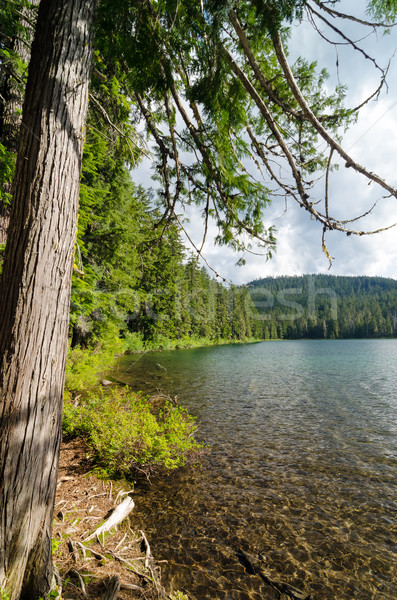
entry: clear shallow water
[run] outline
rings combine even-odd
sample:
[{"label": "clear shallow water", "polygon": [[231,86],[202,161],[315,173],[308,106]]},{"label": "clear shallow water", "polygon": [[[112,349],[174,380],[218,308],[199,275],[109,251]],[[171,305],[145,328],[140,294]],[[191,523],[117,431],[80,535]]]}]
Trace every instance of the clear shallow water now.
[{"label": "clear shallow water", "polygon": [[397,340],[340,340],[334,341],[282,341],[156,353],[123,358],[115,375],[135,389],[151,392],[158,390],[178,396],[179,402],[198,418],[199,434],[210,446],[199,469],[187,469],[151,486],[139,486],[135,518],[150,535],[153,551],[158,559],[164,559],[163,577],[172,589],[187,589],[196,600],[258,600],[263,598],[360,599],[396,600],[397,594]]}]

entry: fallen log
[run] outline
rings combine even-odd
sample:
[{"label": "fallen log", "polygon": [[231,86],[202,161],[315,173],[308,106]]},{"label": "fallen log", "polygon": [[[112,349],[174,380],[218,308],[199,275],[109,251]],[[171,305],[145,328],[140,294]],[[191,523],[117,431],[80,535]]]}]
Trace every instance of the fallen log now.
[{"label": "fallen log", "polygon": [[135,505],[133,499],[128,495],[123,501],[123,502],[116,507],[108,519],[101,525],[90,535],[84,540],[86,542],[94,539],[100,536],[100,535],[108,532],[122,522],[130,513],[133,509]]}]

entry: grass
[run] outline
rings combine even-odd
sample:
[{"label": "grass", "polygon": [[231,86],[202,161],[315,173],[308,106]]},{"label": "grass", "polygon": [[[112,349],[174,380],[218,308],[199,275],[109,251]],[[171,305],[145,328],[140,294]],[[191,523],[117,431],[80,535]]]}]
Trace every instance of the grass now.
[{"label": "grass", "polygon": [[143,342],[139,337],[135,337],[131,334],[131,338],[126,338],[126,353],[140,353],[150,351],[164,350],[185,349],[199,347],[223,345],[231,344],[252,343],[262,341],[262,339],[254,338],[246,338],[242,340],[226,338],[212,338],[187,336],[179,339],[171,339],[161,335],[156,336],[155,338],[149,341]]}]

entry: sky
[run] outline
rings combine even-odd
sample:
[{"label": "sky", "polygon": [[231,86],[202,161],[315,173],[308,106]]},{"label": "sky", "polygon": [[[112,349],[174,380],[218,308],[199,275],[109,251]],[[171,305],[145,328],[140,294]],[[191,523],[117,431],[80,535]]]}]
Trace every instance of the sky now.
[{"label": "sky", "polygon": [[[309,273],[327,273],[335,275],[372,275],[397,278],[397,228],[376,235],[356,237],[337,232],[329,232],[326,239],[327,247],[333,259],[332,268],[322,249],[322,227],[311,220],[308,213],[290,199],[286,212],[283,200],[273,202],[265,215],[265,223],[276,225],[277,250],[268,262],[263,256],[245,255],[246,263],[242,268],[235,265],[239,257],[230,249],[213,245],[217,227],[211,224],[202,254],[214,271],[227,280],[239,285],[267,276],[294,275]],[[372,101],[360,111],[359,120],[344,136],[342,145],[356,161],[397,187],[397,54],[391,62],[388,78],[388,88],[383,90],[378,100]],[[319,66],[326,67],[330,75],[328,85],[332,88],[338,80],[349,87],[345,106],[356,106],[378,87],[380,74],[368,59],[346,47],[338,46],[338,67],[335,47],[323,41],[307,21],[293,27],[290,45],[290,62],[300,55],[311,60],[317,60]],[[383,191],[341,164],[341,168],[330,178],[330,213],[339,218],[351,218],[363,213],[378,201],[374,212],[356,225],[359,229],[372,230],[397,222],[397,198],[384,198]],[[373,55],[381,66],[385,66],[397,50],[397,28],[385,37],[381,32],[358,42],[368,54]],[[195,207],[187,216],[190,221],[185,223],[187,231],[196,244],[201,245],[202,231],[200,211]],[[368,34],[368,30],[346,21],[343,30],[356,40]],[[148,185],[148,164],[144,163],[136,173],[136,181]],[[364,16],[365,0],[354,0],[354,13]],[[352,3],[345,0],[337,5],[339,10],[352,11]],[[326,35],[335,40],[336,36],[328,30]],[[317,191],[319,198],[323,190],[322,186]]]}]

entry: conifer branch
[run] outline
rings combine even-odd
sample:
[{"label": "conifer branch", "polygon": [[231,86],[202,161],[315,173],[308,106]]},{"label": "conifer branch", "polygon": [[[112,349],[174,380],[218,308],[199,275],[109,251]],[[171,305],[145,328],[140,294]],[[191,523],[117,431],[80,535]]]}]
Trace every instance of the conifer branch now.
[{"label": "conifer branch", "polygon": [[[373,22],[364,20],[349,14],[340,12],[327,6],[325,3],[319,0],[313,0],[314,4],[329,14],[333,17],[337,17],[343,19],[348,20],[373,28],[384,28],[386,29],[397,26],[397,23]],[[309,9],[311,5],[308,3]]]},{"label": "conifer branch", "polygon": [[273,43],[278,60],[293,94],[301,107],[307,119],[327,143],[332,148],[346,161],[345,167],[351,167],[356,171],[360,173],[370,180],[378,184],[390,193],[392,196],[397,197],[397,190],[382,179],[376,174],[368,171],[367,169],[357,163],[341,146],[336,140],[332,138],[313,113],[307,103],[295,80],[294,76],[287,61],[284,51],[280,35],[278,33],[273,39]]}]

